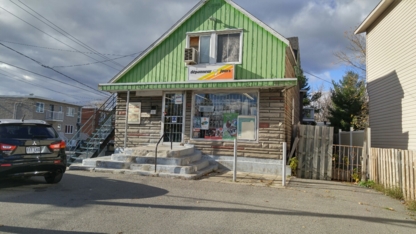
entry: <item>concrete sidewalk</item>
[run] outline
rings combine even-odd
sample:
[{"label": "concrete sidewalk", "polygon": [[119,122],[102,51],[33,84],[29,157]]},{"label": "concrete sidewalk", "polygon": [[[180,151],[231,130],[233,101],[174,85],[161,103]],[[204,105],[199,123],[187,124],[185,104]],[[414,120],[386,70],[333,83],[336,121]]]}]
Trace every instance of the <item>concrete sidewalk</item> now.
[{"label": "concrete sidewalk", "polygon": [[[207,181],[221,183],[231,183],[244,185],[257,186],[261,186],[277,188],[284,188],[282,184],[282,177],[277,175],[273,175],[261,174],[241,172],[237,172],[236,178],[236,182],[233,182],[233,172],[225,169],[219,169],[215,171],[208,174],[204,176],[199,179],[201,181]],[[287,185],[291,177],[286,177],[286,185]]]}]

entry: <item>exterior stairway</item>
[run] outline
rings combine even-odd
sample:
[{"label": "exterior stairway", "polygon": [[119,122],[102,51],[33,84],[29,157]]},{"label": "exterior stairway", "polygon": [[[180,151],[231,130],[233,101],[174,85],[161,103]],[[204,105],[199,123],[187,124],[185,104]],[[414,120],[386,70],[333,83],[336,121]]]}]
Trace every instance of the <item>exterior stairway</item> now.
[{"label": "exterior stairway", "polygon": [[124,153],[120,154],[113,154],[110,156],[84,159],[81,163],[72,163],[68,170],[89,170],[106,172],[107,171],[111,171],[119,173],[144,175],[149,176],[169,177],[185,179],[196,179],[202,176],[218,169],[218,165],[205,159],[202,159],[202,155],[200,151],[196,150],[193,145],[177,146],[174,146],[171,151],[170,146],[162,145],[158,147],[157,154],[157,165],[155,171],[155,145],[150,145],[136,148],[126,149]]}]

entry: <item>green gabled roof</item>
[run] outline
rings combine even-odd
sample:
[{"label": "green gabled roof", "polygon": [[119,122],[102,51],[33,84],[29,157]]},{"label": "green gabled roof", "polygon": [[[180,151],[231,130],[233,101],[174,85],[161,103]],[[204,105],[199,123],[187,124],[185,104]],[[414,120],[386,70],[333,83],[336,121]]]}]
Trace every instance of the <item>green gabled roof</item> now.
[{"label": "green gabled roof", "polygon": [[[289,41],[281,35],[230,0],[202,0],[160,38],[149,47],[106,84],[99,84],[101,90],[109,90],[109,84],[115,85],[111,90],[116,90],[119,84],[134,83],[136,82],[144,84],[136,84],[135,87],[153,87],[147,83],[158,83],[163,82],[183,84],[187,83],[187,69],[183,61],[183,53],[185,46],[186,32],[205,31],[212,30],[211,21],[207,20],[212,16],[220,19],[221,25],[215,26],[215,30],[224,30],[228,28],[235,28],[244,30],[243,41],[244,45],[243,52],[243,63],[235,66],[236,80],[249,80],[254,79],[258,80],[272,78],[283,79],[285,71],[285,48],[289,46]],[[201,84],[193,84],[192,87],[205,86]]]}]

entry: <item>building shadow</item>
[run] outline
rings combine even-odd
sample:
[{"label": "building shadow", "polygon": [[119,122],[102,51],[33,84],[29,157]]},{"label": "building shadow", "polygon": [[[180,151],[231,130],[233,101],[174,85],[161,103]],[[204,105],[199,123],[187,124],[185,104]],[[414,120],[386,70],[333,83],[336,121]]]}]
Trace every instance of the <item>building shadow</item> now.
[{"label": "building shadow", "polygon": [[[0,180],[0,188],[1,202],[10,203],[14,203],[48,205],[71,208],[87,206],[91,204],[96,204],[97,201],[124,199],[142,199],[166,195],[169,191],[160,188],[142,184],[120,180],[115,180],[104,177],[95,177],[78,175],[66,173],[60,183],[56,184],[47,184],[42,177],[34,177],[27,179],[19,179],[17,178]],[[16,193],[21,193],[19,196],[15,196]]]},{"label": "building shadow", "polygon": [[409,131],[404,132],[403,125],[403,106],[402,101],[404,97],[404,91],[396,71],[394,71],[368,83],[367,87],[369,98],[369,123],[371,130],[371,145],[375,148],[383,148],[408,149],[409,137]]}]

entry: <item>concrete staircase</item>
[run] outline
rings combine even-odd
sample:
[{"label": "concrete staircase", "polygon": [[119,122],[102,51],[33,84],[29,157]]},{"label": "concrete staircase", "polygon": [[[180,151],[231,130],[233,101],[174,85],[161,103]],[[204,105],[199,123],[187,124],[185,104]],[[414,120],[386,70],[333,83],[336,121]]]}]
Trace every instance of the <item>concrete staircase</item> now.
[{"label": "concrete staircase", "polygon": [[69,166],[69,170],[90,170],[106,172],[112,171],[117,173],[134,174],[152,176],[171,177],[185,179],[196,179],[213,171],[218,169],[217,163],[202,158],[201,152],[195,149],[193,145],[174,146],[171,151],[170,146],[160,145],[157,152],[157,162],[156,173],[155,170],[155,145],[151,145],[142,147],[126,149],[122,154],[113,154],[110,156],[94,158],[83,159],[82,163],[74,163]]}]

